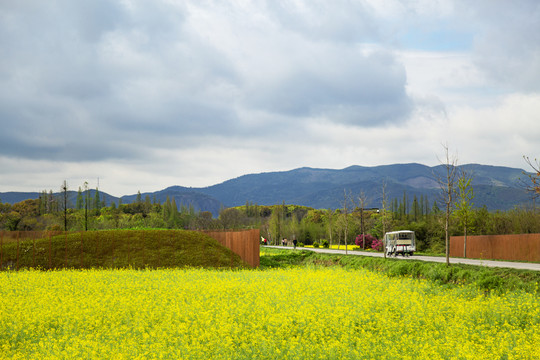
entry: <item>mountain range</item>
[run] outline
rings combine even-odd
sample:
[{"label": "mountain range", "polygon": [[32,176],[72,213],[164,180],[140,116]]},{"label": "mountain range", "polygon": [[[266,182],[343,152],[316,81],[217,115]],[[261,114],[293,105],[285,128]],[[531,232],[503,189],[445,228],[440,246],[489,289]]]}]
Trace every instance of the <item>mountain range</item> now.
[{"label": "mountain range", "polygon": [[[172,186],[162,190],[141,194],[143,201],[147,195],[163,204],[167,197],[174,198],[177,205],[192,205],[197,211],[210,211],[214,216],[218,215],[221,208],[243,205],[247,202],[260,205],[273,205],[282,203],[300,205],[321,209],[342,207],[345,192],[356,199],[363,192],[366,197],[366,207],[381,207],[383,182],[388,202],[396,198],[401,201],[406,193],[409,201],[422,195],[428,198],[430,204],[440,199],[441,190],[438,179],[445,176],[445,165],[431,167],[420,164],[412,163],[369,167],[353,166],[339,170],[310,168],[305,167],[288,171],[272,172],[244,175],[213,186],[198,188]],[[522,169],[476,164],[458,165],[458,171],[464,171],[472,176],[472,185],[474,192],[474,207],[486,206],[488,210],[505,210],[530,203],[530,197],[521,183],[529,179]],[[24,200],[39,198],[39,192],[0,192],[0,198],[3,202],[14,203]],[[100,192],[107,204],[114,202],[118,203],[119,198]],[[127,204],[136,200],[137,194],[121,196],[122,203]],[[70,192],[70,199],[73,204],[77,193]]]}]

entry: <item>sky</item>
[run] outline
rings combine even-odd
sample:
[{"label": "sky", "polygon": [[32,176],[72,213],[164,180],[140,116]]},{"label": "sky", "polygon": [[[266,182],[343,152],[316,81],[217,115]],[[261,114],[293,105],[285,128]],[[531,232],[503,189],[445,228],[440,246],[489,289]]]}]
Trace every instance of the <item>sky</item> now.
[{"label": "sky", "polygon": [[47,0],[0,0],[0,191],[59,191],[64,179],[73,191],[85,185],[116,196],[156,191],[172,186],[205,187],[247,174],[289,170],[301,167],[340,169],[353,165],[372,166],[402,163],[440,164],[446,145],[459,164],[475,163],[528,169],[523,157],[540,158],[540,2],[536,0],[408,0],[237,0],[233,1],[203,0]]}]

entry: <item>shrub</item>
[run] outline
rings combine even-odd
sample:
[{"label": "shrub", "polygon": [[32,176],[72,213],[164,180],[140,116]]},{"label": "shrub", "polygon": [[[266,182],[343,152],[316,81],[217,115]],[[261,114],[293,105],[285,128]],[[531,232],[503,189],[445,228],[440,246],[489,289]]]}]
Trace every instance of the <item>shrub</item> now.
[{"label": "shrub", "polygon": [[325,248],[329,248],[330,245],[329,244],[328,240],[324,239],[321,242],[322,247]]},{"label": "shrub", "polygon": [[378,240],[373,236],[369,234],[363,235],[361,234],[357,236],[355,240],[355,244],[361,248],[366,248],[364,249],[372,248],[373,241],[374,241]]},{"label": "shrub", "polygon": [[300,242],[299,244],[298,242],[298,247],[304,247],[304,243]]},{"label": "shrub", "polygon": [[383,249],[383,241],[380,239],[376,239],[376,238],[372,241],[371,248],[377,251],[382,251]]},{"label": "shrub", "polygon": [[430,246],[429,251],[429,253],[436,255],[440,255],[445,254],[445,244],[441,242],[435,242]]},{"label": "shrub", "polygon": [[319,243],[318,242],[314,242],[313,245],[314,248],[319,248]]},{"label": "shrub", "polygon": [[494,275],[489,272],[488,272],[481,274],[476,282],[479,287],[485,290],[489,290],[491,291],[496,290],[500,290],[500,289],[503,284],[502,278],[498,276]]}]

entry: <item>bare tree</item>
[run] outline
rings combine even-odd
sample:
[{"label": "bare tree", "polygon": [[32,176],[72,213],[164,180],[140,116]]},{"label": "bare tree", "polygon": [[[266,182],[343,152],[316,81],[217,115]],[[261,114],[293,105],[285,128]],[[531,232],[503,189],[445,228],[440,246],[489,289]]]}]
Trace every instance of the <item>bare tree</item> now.
[{"label": "bare tree", "polygon": [[343,210],[344,225],[343,233],[344,231],[345,252],[347,255],[348,251],[347,243],[348,231],[348,213],[349,209],[348,206],[350,199],[351,195],[349,190],[349,195],[346,190],[345,188],[344,191],[344,196],[342,204]]},{"label": "bare tree", "polygon": [[381,215],[380,213],[382,225],[383,247],[384,257],[386,260],[387,254],[386,239],[385,235],[388,229],[389,225],[389,217],[390,215],[388,211],[388,204],[386,190],[386,182],[384,179],[382,182],[382,198]]},{"label": "bare tree", "polygon": [[327,225],[328,227],[328,231],[330,246],[333,245],[333,223],[334,211],[331,209],[327,209],[326,214],[327,212],[327,217],[328,221]]},{"label": "bare tree", "polygon": [[362,250],[365,250],[365,237],[364,216],[364,211],[367,200],[367,198],[364,192],[365,191],[361,191],[359,197],[358,196],[360,211],[360,224],[362,236]]},{"label": "bare tree", "polygon": [[442,174],[437,174],[435,175],[439,184],[441,192],[441,196],[445,205],[445,242],[446,264],[450,266],[449,255],[449,232],[450,216],[454,200],[454,193],[457,165],[457,155],[450,155],[448,145],[443,144],[445,158],[442,162],[439,158],[439,162],[443,165],[444,170]]},{"label": "bare tree", "polygon": [[529,166],[533,171],[532,173],[528,173],[524,171],[523,174],[529,178],[529,181],[524,181],[520,179],[523,187],[532,195],[533,205],[535,201],[540,195],[540,162],[535,158],[533,162],[529,157],[523,156],[524,159]]}]

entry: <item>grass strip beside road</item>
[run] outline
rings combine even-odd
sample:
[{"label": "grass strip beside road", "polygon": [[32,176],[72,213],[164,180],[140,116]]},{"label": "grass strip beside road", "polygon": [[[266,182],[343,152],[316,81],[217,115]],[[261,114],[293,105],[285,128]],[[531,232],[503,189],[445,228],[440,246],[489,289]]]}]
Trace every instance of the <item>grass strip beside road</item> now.
[{"label": "grass strip beside road", "polygon": [[391,277],[402,276],[430,280],[442,285],[454,286],[464,284],[472,284],[487,292],[505,293],[509,291],[522,290],[531,293],[538,294],[540,289],[540,273],[536,271],[501,268],[493,268],[462,264],[453,264],[449,266],[443,263],[435,263],[412,260],[403,261],[398,259],[351,255],[318,253],[307,250],[299,250],[293,251],[262,247],[260,265],[261,269],[270,268],[289,268],[299,266],[337,266],[349,269],[358,269],[363,268],[377,272],[381,272]]}]

